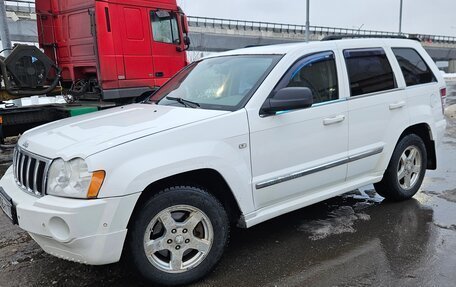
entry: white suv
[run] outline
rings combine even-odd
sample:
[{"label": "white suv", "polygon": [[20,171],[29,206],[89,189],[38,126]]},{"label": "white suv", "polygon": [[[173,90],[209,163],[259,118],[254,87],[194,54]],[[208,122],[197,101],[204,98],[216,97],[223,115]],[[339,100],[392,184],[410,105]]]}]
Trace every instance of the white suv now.
[{"label": "white suv", "polygon": [[96,265],[118,262],[123,254],[141,275],[151,282],[169,285],[184,284],[199,279],[213,269],[221,257],[227,243],[231,223],[247,228],[280,215],[373,183],[378,193],[391,200],[405,200],[417,193],[427,169],[436,169],[436,142],[442,137],[446,124],[442,111],[446,86],[435,64],[417,41],[399,39],[344,39],[338,40],[251,48],[219,54],[191,64],[167,83],[146,102],[55,122],[29,131],[21,137],[14,153],[14,162],[0,182],[2,208],[11,219],[30,234],[46,252],[68,260]]}]

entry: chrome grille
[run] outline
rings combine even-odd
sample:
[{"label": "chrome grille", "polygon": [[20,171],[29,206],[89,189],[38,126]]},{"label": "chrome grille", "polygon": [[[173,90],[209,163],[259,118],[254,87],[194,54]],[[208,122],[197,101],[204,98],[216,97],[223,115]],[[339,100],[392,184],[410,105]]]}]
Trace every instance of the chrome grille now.
[{"label": "chrome grille", "polygon": [[42,196],[45,194],[47,173],[51,162],[51,160],[31,153],[24,150],[17,146],[13,154],[13,165],[14,175],[16,182],[19,186],[22,189],[26,192],[36,196]]}]

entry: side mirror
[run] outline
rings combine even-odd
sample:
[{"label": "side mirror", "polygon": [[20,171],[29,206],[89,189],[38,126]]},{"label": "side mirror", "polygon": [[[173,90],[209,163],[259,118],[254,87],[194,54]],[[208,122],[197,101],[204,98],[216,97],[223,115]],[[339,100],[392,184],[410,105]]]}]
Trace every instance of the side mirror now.
[{"label": "side mirror", "polygon": [[183,32],[184,34],[188,34],[189,30],[188,18],[187,17],[185,14],[181,14],[181,19]]},{"label": "side mirror", "polygon": [[260,112],[261,115],[273,115],[280,111],[295,110],[308,108],[313,105],[313,96],[312,92],[309,88],[299,87],[288,87],[280,90],[271,98],[267,99],[267,100],[263,105]]},{"label": "side mirror", "polygon": [[187,47],[190,46],[191,42],[189,37],[188,35],[184,35],[184,38],[183,36],[184,43]]},{"label": "side mirror", "polygon": [[188,50],[190,46],[191,42],[189,37],[187,36],[189,35],[184,34],[183,38],[184,48],[180,47],[182,46],[177,46],[176,49],[178,52],[182,52]]},{"label": "side mirror", "polygon": [[184,14],[181,15],[181,19],[183,30],[183,34],[184,34],[183,38],[183,42],[185,46],[184,50],[188,50],[191,44],[190,37],[188,36],[189,30],[189,25],[187,16]]}]

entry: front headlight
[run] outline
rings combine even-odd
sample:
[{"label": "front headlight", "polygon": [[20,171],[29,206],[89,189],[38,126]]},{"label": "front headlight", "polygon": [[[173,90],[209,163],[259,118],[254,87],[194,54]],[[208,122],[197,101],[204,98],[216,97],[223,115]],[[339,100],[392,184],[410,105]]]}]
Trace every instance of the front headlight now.
[{"label": "front headlight", "polygon": [[99,171],[92,173],[88,171],[88,167],[84,160],[80,158],[77,158],[70,161],[65,161],[62,159],[57,159],[53,161],[48,171],[47,188],[47,194],[50,195],[75,198],[95,198],[98,196],[98,192],[104,179],[105,171]]}]

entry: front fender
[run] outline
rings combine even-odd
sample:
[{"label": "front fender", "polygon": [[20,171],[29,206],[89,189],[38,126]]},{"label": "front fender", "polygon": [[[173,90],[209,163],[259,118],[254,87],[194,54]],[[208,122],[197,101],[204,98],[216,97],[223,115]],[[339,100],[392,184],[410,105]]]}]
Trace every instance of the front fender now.
[{"label": "front fender", "polygon": [[179,128],[148,137],[142,138],[110,149],[88,157],[87,161],[90,170],[106,170],[106,177],[99,195],[99,198],[123,196],[141,192],[152,183],[164,178],[194,170],[205,169],[213,169],[222,175],[233,193],[242,212],[250,212],[254,209],[251,186],[250,150],[244,146],[249,146],[248,127],[244,109],[225,116]]}]

